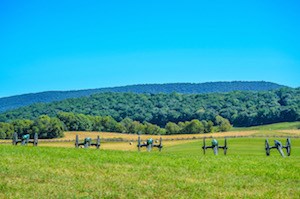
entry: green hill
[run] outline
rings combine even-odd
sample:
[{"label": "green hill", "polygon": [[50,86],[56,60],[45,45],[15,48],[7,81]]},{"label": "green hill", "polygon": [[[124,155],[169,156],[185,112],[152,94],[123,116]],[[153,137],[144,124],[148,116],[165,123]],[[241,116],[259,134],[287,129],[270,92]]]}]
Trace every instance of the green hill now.
[{"label": "green hill", "polygon": [[80,98],[63,100],[58,102],[36,104],[0,114],[0,121],[8,121],[18,119],[34,119],[43,114],[51,116],[55,116],[60,112],[68,112],[79,113],[88,115],[109,116],[113,117],[115,120],[120,121],[127,117],[140,122],[148,122],[162,126],[169,122],[177,123],[184,121],[190,121],[194,119],[203,120],[212,120],[213,122],[217,115],[227,118],[234,127],[240,127],[253,126],[283,122],[291,122],[300,120],[300,88],[296,89],[284,88],[279,90],[254,92],[250,91],[238,91],[227,93],[195,94],[180,94],[176,93],[166,94],[145,94],[123,93],[102,93]]},{"label": "green hill", "polygon": [[259,81],[253,81],[249,82],[243,81],[236,81],[232,82],[219,82],[197,83],[180,83],[158,84],[147,84],[124,86],[118,87],[104,88],[83,90],[65,91],[51,91],[36,93],[27,94],[8,97],[0,98],[0,113],[5,111],[10,110],[21,107],[30,105],[36,103],[45,103],[67,99],[72,98],[77,98],[87,96],[98,93],[109,92],[113,92],[120,93],[118,92],[147,93],[155,94],[160,93],[170,93],[174,92],[186,94],[226,92],[237,91],[261,91],[272,90],[284,87],[286,87],[281,85],[269,82]]}]

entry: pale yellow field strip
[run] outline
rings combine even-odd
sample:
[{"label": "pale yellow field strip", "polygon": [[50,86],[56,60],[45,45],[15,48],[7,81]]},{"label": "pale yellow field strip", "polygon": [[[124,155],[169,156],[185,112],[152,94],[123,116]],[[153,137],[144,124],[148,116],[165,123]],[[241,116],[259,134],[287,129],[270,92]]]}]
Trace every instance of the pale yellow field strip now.
[{"label": "pale yellow field strip", "polygon": [[[101,147],[100,148],[104,150],[114,150],[133,151],[137,151],[137,142],[131,142],[133,143],[127,142],[104,142],[106,143],[101,143]],[[40,141],[39,146],[60,147],[73,148],[75,147],[75,143],[71,142],[41,142]],[[172,141],[163,141],[163,146],[165,147],[177,145],[191,142],[195,142],[195,140],[176,140]],[[95,147],[91,147],[91,149],[95,149]],[[146,151],[145,147],[142,151]],[[152,150],[157,150],[156,148]]]},{"label": "pale yellow field strip", "polygon": [[[49,146],[70,147],[74,147],[74,141],[78,133],[78,135],[80,140],[82,140],[86,137],[89,137],[95,140],[99,134],[101,139],[114,139],[133,140],[133,144],[129,146],[129,142],[117,142],[119,143],[109,142],[109,144],[103,141],[101,148],[108,149],[115,149],[119,148],[123,150],[124,148],[127,150],[136,150],[136,141],[138,136],[134,134],[128,134],[105,132],[65,132],[65,137],[57,139],[49,139],[51,140],[43,139],[39,139],[39,146]],[[161,136],[157,135],[141,135],[141,139],[144,141],[149,138],[154,138],[152,139],[157,140],[161,137],[165,140],[163,144],[167,146],[169,143],[170,145],[189,142],[194,139],[200,139],[204,137],[212,137],[216,138],[221,137],[227,137],[254,136],[300,136],[300,130],[277,130],[275,131],[242,131],[240,132],[236,131],[220,133],[198,134],[191,134],[169,135],[165,135]],[[13,141],[9,140],[0,140],[1,143],[5,143],[9,144]],[[192,140],[179,140],[181,139],[192,139]]]},{"label": "pale yellow field strip", "polygon": [[[157,135],[141,135],[141,139],[147,139],[149,138],[158,139],[161,137],[164,139],[188,139],[208,137],[224,137],[229,136],[227,137],[238,136],[250,136],[255,134],[259,131],[244,131],[242,132],[229,132],[219,133],[199,134],[190,134],[170,135],[161,135],[163,136]],[[78,133],[79,139],[84,139],[85,137],[89,137],[93,139],[96,139],[98,135],[102,138],[109,139],[120,139],[133,140],[137,140],[138,135],[134,134],[124,134],[120,133],[100,132],[65,132],[65,137],[57,139],[55,140],[74,140]]]}]

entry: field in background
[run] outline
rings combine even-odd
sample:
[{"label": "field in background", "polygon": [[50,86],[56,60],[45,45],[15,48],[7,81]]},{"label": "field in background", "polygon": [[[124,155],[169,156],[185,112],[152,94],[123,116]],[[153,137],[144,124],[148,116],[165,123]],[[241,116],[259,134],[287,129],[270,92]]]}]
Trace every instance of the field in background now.
[{"label": "field in background", "polygon": [[[141,139],[145,139],[149,138],[158,139],[161,137],[164,139],[182,139],[180,138],[187,139],[200,138],[213,136],[215,137],[236,136],[249,136],[254,134],[258,132],[256,131],[244,131],[242,132],[229,132],[219,133],[199,134],[189,134],[169,135],[162,135],[164,136],[156,135],[140,135]],[[57,140],[67,140],[72,139],[70,140],[75,140],[76,134],[78,134],[79,138],[90,137],[94,139],[95,139],[99,134],[100,138],[111,139],[118,139],[133,140],[137,140],[138,136],[139,135],[133,134],[112,133],[106,132],[65,132],[65,137]]]},{"label": "field in background", "polygon": [[[130,142],[102,142],[101,145],[101,149],[106,150],[113,150],[132,151],[137,151],[137,142],[132,142],[130,145]],[[43,142],[39,143],[39,146],[54,147],[61,147],[74,148],[75,146],[73,142]],[[163,141],[163,145],[164,149],[168,147],[177,145],[187,143],[195,142],[195,140],[175,140],[173,141]],[[158,149],[153,149],[156,150]]]},{"label": "field in background", "polygon": [[[131,134],[112,133],[102,132],[65,132],[65,138],[55,139],[59,142],[52,141],[50,142],[46,140],[39,143],[39,146],[64,147],[74,147],[74,141],[77,133],[82,141],[86,137],[90,137],[94,139],[99,135],[101,139],[115,139],[121,141],[108,141],[102,140],[101,145],[101,149],[118,150],[133,151],[137,150],[137,141],[138,136]],[[203,134],[194,134],[172,135],[160,136],[156,135],[141,135],[141,139],[145,141],[146,139],[151,138],[158,141],[161,136],[163,138],[163,143],[164,147],[167,147],[185,143],[189,143],[193,142],[198,139],[201,139],[205,137],[210,137],[219,138],[228,137],[229,141],[233,137],[261,137],[261,141],[268,137],[286,136],[287,137],[300,137],[300,130],[282,130],[279,132],[263,131],[258,131],[250,131],[236,132],[238,131],[221,133]],[[64,140],[72,140],[70,141],[64,142]]]},{"label": "field in background", "polygon": [[[264,138],[273,137],[300,137],[300,129],[298,129],[300,122],[292,122],[290,123],[280,123],[276,124],[253,127],[245,128],[233,128],[233,130],[229,132],[220,133],[198,134],[190,134],[168,135],[160,136],[158,135],[141,135],[141,139],[145,140],[151,137],[155,140],[157,140],[161,137],[163,138],[163,145],[166,147],[172,146],[185,143],[189,143],[201,138],[206,137],[222,138],[225,137],[259,137],[263,140]],[[75,138],[78,133],[80,140],[82,140],[86,137],[90,137],[95,140],[99,134],[101,141],[101,149],[118,150],[132,151],[136,151],[137,140],[138,136],[133,134],[112,133],[106,132],[65,132],[65,137],[57,139],[47,140],[40,140],[39,146],[62,147],[66,147],[73,148],[74,146]],[[12,140],[1,140],[0,142],[10,144]],[[132,144],[130,145],[130,141]]]},{"label": "field in background", "polygon": [[266,125],[257,126],[249,127],[237,128],[233,128],[234,131],[255,130],[263,131],[268,130],[266,131],[279,130],[284,130],[288,129],[291,130],[295,130],[300,129],[300,122],[281,122],[283,123],[278,123]]},{"label": "field in background", "polygon": [[[218,133],[200,134],[190,134],[168,135],[161,136],[157,135],[141,135],[142,140],[151,137],[154,139],[158,139],[161,137],[164,139],[182,139],[180,138],[187,139],[209,137],[224,137],[247,136],[292,136],[292,137],[296,136],[300,136],[300,122],[286,122],[284,123],[279,123],[252,127],[242,128],[234,128],[229,132]],[[74,140],[77,133],[80,138],[89,137],[95,139],[98,135],[102,138],[111,139],[120,139],[133,140],[137,140],[137,135],[131,134],[114,133],[102,132],[65,132],[65,137],[58,140]]]},{"label": "field in background", "polygon": [[[264,149],[264,138],[230,138],[228,142],[228,155],[224,156],[221,150],[219,156],[214,156],[212,150],[208,150],[204,156],[201,148],[202,140],[179,141],[174,145],[166,146],[160,154],[156,149],[150,153],[145,152],[129,151],[106,150],[47,147],[43,147],[0,145],[1,160],[0,165],[0,198],[299,198],[300,192],[300,138],[292,138],[292,153],[290,157],[282,158],[276,150],[271,150],[271,157],[266,157]],[[285,144],[285,138],[278,139]],[[223,144],[223,139],[219,139],[220,144]],[[274,140],[270,138],[270,144]]]}]

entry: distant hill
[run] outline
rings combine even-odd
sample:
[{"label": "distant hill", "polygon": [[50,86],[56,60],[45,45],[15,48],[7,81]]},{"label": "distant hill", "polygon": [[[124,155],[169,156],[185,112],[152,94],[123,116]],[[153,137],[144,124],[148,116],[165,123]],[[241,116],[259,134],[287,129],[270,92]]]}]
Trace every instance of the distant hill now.
[{"label": "distant hill", "polygon": [[51,91],[36,93],[27,94],[8,97],[0,98],[0,112],[2,112],[29,105],[36,103],[44,103],[56,101],[60,101],[66,99],[73,98],[77,98],[87,96],[98,93],[109,92],[121,92],[123,93],[127,92],[138,93],[149,93],[153,94],[162,93],[170,93],[175,92],[185,94],[192,94],[215,93],[222,93],[234,91],[262,91],[273,90],[281,88],[287,86],[280,85],[275,83],[260,81],[234,81],[232,82],[219,82],[197,83],[180,83],[158,84],[145,84],[116,87],[93,89],[82,90],[66,91]]},{"label": "distant hill", "polygon": [[[289,122],[300,121],[300,88],[281,88],[281,89],[270,91],[236,91],[224,93],[194,94],[165,93],[153,94],[120,93],[112,92],[94,94],[90,96],[63,100],[58,102],[44,103],[39,103],[4,112],[0,114],[0,122],[7,122],[19,119],[35,119],[42,115],[47,115],[51,117],[56,117],[59,113],[64,112],[96,116],[110,116],[119,122],[128,117],[133,120],[138,121],[142,123],[147,122],[163,127],[169,122],[175,123],[194,120],[192,119],[211,121],[217,124],[216,118],[218,115],[227,119],[236,127],[258,126],[259,125],[276,123],[281,122]],[[74,126],[87,126],[91,124],[81,116],[67,116],[67,118],[77,118],[83,122],[77,124],[76,119],[70,124]],[[110,126],[109,121],[102,121]]]}]

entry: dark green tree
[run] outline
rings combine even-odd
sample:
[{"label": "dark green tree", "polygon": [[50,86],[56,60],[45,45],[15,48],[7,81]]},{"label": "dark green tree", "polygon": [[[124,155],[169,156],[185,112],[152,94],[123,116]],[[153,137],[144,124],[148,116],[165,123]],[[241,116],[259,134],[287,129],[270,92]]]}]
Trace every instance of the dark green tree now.
[{"label": "dark green tree", "polygon": [[14,131],[20,136],[27,134],[28,134],[32,135],[33,133],[32,126],[33,128],[33,121],[29,120],[14,120],[16,121],[12,121],[11,123],[14,127]]},{"label": "dark green tree", "polygon": [[39,138],[52,138],[63,137],[63,126],[61,122],[56,118],[50,118],[50,117],[46,115],[42,115],[34,121],[33,128],[34,133],[38,133]]},{"label": "dark green tree", "polygon": [[12,138],[13,132],[14,132],[14,128],[12,124],[0,122],[0,139]]},{"label": "dark green tree", "polygon": [[218,115],[215,120],[216,120],[216,125],[218,126],[218,130],[221,132],[225,132],[230,130],[232,126],[231,125],[229,121],[230,120],[226,120],[228,119],[222,117]]},{"label": "dark green tree", "polygon": [[172,122],[168,122],[165,127],[166,131],[166,134],[179,134],[182,129],[176,124]]}]

